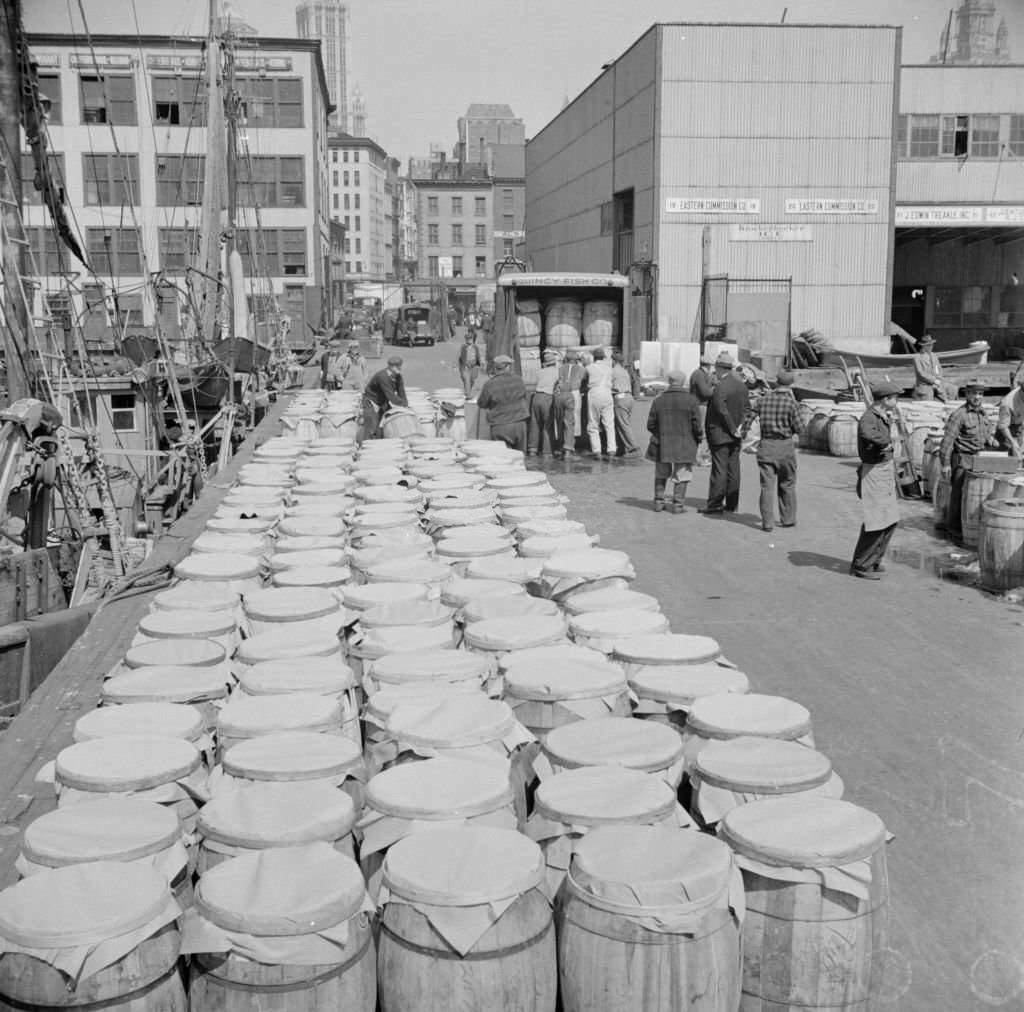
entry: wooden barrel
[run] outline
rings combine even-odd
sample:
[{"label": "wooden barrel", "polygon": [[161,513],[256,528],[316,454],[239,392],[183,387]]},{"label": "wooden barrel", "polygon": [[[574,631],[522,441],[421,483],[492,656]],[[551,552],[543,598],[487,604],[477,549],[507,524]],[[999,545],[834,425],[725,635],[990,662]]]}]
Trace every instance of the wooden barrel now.
[{"label": "wooden barrel", "polygon": [[818,452],[828,452],[828,426],[832,415],[825,411],[817,411],[807,424],[806,433],[806,443],[808,448]]},{"label": "wooden barrel", "polygon": [[511,830],[480,826],[458,826],[415,835],[392,845],[385,859],[383,881],[394,901],[385,904],[381,915],[378,965],[381,1012],[421,1012],[428,1009],[473,1009],[509,1012],[555,1012],[557,985],[556,948],[551,907],[540,888],[545,865],[538,844]]},{"label": "wooden barrel", "polygon": [[[919,473],[923,470],[925,449],[928,441],[936,435],[936,430],[933,424],[927,422],[914,425],[906,438],[904,448],[907,455]],[[939,437],[941,440],[941,430],[939,430]]]},{"label": "wooden barrel", "polygon": [[993,474],[994,480],[993,487],[987,499],[1024,499],[1024,476],[1017,474]]},{"label": "wooden barrel", "polygon": [[888,933],[888,884],[885,857],[886,830],[881,820],[872,813],[844,801],[802,795],[751,802],[731,810],[719,824],[719,835],[735,852],[744,877],[746,916],[743,927],[743,978],[740,1012],[786,1012],[874,1008],[879,992]]},{"label": "wooden barrel", "polygon": [[566,626],[562,616],[536,615],[527,617],[494,618],[472,623],[466,627],[464,634],[464,646],[471,651],[487,654],[496,660],[502,655],[509,652],[562,642],[566,640]]},{"label": "wooden barrel", "polygon": [[659,666],[645,667],[629,676],[629,685],[638,699],[633,714],[635,718],[650,720],[671,725],[681,733],[684,728],[689,710],[697,698],[728,693],[749,693],[749,680],[745,674],[735,669],[712,663],[675,666]]},{"label": "wooden barrel", "polygon": [[541,328],[541,313],[539,301],[532,299],[522,299],[516,301],[516,336],[521,347],[536,346],[540,344]]},{"label": "wooden barrel", "polygon": [[385,438],[402,438],[412,435],[423,435],[423,430],[416,412],[411,409],[398,407],[393,408],[384,415],[381,424]]},{"label": "wooden barrel", "polygon": [[975,547],[977,543],[983,503],[993,491],[998,476],[992,473],[972,471],[967,474],[964,482],[961,506],[962,539],[965,547]]},{"label": "wooden barrel", "polygon": [[583,307],[582,318],[582,343],[587,346],[616,347],[621,344],[621,316],[619,303],[611,300],[586,300]]},{"label": "wooden barrel", "polygon": [[[50,870],[47,874],[31,876],[0,893],[0,935],[22,949],[0,954],[0,1011],[7,1012],[87,1007],[92,1012],[115,1008],[119,1012],[186,1012],[188,1004],[177,966],[181,940],[176,919],[181,911],[172,898],[165,877],[149,865],[111,862],[90,862]],[[149,924],[154,927],[150,934],[129,947],[128,952],[94,972],[78,957],[81,976],[69,975],[67,967],[86,947],[117,946],[120,939]]]},{"label": "wooden barrel", "polygon": [[832,456],[844,458],[854,457],[858,456],[857,445],[857,439],[858,419],[851,414],[837,414],[829,420],[827,431],[828,451]]},{"label": "wooden barrel", "polygon": [[929,497],[934,498],[934,492],[941,474],[941,463],[938,458],[938,452],[941,441],[941,434],[932,433],[925,438],[922,454],[921,474],[924,494]]},{"label": "wooden barrel", "polygon": [[1024,586],[1024,499],[990,499],[983,504],[978,543],[978,552],[982,587],[988,591],[1003,592]]},{"label": "wooden barrel", "polygon": [[547,347],[556,348],[579,347],[582,337],[583,309],[581,300],[556,298],[549,300],[545,308],[545,342]]},{"label": "wooden barrel", "polygon": [[102,683],[100,690],[100,699],[103,704],[112,705],[134,702],[160,701],[189,704],[198,708],[203,715],[207,730],[212,731],[216,725],[216,717],[228,694],[229,683],[234,681],[223,669],[166,665],[155,665],[113,676]]},{"label": "wooden barrel", "polygon": [[734,859],[727,846],[712,837],[665,824],[650,826],[609,826],[596,828],[577,844],[558,908],[560,990],[563,1012],[678,1012],[735,1012],[740,995],[741,974],[740,929],[733,902],[742,902]]},{"label": "wooden barrel", "polygon": [[[189,994],[192,1009],[226,1012],[314,1012],[337,1009],[374,1012],[376,1001],[375,953],[369,917],[362,911],[366,891],[357,864],[321,842],[304,846],[266,850],[239,856],[210,869],[198,882],[196,911],[208,936],[225,938],[215,951],[193,953],[190,966]],[[232,933],[241,933],[246,939],[244,950],[233,948]]]},{"label": "wooden barrel", "polygon": [[[245,693],[235,693],[218,716],[217,735],[218,753],[223,755],[225,751],[245,740],[273,733],[311,731],[317,733],[349,737],[358,742],[358,722],[356,713],[346,709],[338,699],[308,691],[270,696],[256,696]],[[296,654],[291,660],[300,665],[306,658]]]},{"label": "wooden barrel", "polygon": [[931,486],[933,526],[938,530],[946,530],[946,519],[951,493],[951,486],[949,477],[942,474],[941,462],[937,451],[932,458],[932,481]]},{"label": "wooden barrel", "polygon": [[619,640],[640,636],[668,634],[669,630],[669,620],[659,611],[633,611],[613,610],[586,613],[574,616],[569,621],[570,638],[577,644],[610,654]]}]

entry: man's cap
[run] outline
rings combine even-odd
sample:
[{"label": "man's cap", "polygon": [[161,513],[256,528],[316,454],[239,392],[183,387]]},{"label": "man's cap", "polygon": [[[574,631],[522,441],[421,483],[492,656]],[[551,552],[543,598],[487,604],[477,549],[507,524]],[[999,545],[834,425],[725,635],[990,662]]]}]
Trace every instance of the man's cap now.
[{"label": "man's cap", "polygon": [[790,386],[794,383],[795,377],[792,371],[786,370],[780,370],[776,377],[776,383],[780,386]]},{"label": "man's cap", "polygon": [[980,379],[976,378],[969,378],[964,384],[965,391],[974,389],[977,390],[985,391],[989,389],[987,383]]},{"label": "man's cap", "polygon": [[388,366],[403,366],[403,359],[399,356],[392,356],[388,358],[387,363]]},{"label": "man's cap", "polygon": [[709,353],[706,352],[701,355],[700,362],[701,365],[715,365],[715,357]]},{"label": "man's cap", "polygon": [[505,366],[513,364],[513,360],[510,356],[502,354],[495,357],[493,361],[496,366]]},{"label": "man's cap", "polygon": [[919,345],[923,346],[928,345],[932,345],[935,343],[934,338],[926,334],[919,339]]},{"label": "man's cap", "polygon": [[605,355],[604,349],[601,347],[595,347],[592,352],[593,359],[596,360],[604,359]]},{"label": "man's cap", "polygon": [[902,391],[902,387],[890,381],[882,381],[870,387],[873,398],[880,399],[888,396],[899,395]]},{"label": "man's cap", "polygon": [[687,385],[687,377],[685,373],[677,370],[673,370],[668,373],[666,377],[670,386],[675,386],[679,387]]},{"label": "man's cap", "polygon": [[727,351],[722,350],[715,360],[714,364],[717,366],[731,369],[735,365],[734,361]]}]

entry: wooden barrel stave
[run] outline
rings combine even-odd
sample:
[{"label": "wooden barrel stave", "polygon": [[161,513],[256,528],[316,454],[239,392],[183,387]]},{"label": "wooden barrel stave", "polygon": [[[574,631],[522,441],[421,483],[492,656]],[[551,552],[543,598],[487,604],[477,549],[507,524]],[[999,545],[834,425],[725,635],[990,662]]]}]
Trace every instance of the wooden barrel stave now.
[{"label": "wooden barrel stave", "polygon": [[854,415],[844,414],[835,416],[829,421],[827,429],[828,451],[833,456],[844,458],[854,457],[858,456],[857,443],[858,420]]},{"label": "wooden barrel stave", "polygon": [[1024,585],[1024,499],[991,499],[983,504],[978,543],[978,554],[982,588],[994,592],[1005,592]]},{"label": "wooden barrel stave", "polygon": [[962,539],[966,547],[973,547],[977,546],[982,505],[993,491],[998,476],[992,473],[972,471],[968,473],[964,483],[961,510]]}]

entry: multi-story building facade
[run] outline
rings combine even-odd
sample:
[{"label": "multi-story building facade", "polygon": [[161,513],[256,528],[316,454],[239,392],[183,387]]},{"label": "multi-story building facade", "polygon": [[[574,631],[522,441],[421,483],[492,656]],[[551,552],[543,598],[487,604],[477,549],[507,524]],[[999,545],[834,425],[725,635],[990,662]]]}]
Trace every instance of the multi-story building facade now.
[{"label": "multi-story building facade", "polygon": [[[113,303],[109,296],[114,288],[123,324],[152,324],[157,317],[170,338],[180,331],[196,255],[204,188],[213,182],[207,171],[206,47],[201,40],[152,36],[93,35],[88,46],[78,35],[32,34],[28,41],[39,66],[40,88],[51,102],[48,126],[52,166],[71,206],[91,270],[80,277],[77,314],[106,317]],[[293,333],[302,334],[326,317],[328,247],[326,116],[330,106],[318,42],[255,37],[235,54],[235,86],[240,96],[235,235],[250,286],[250,304],[259,316],[273,297],[292,319]],[[25,188],[25,220],[43,295],[59,298],[68,288],[60,273],[82,268],[61,251],[37,194],[29,183]],[[158,273],[162,283],[159,289],[148,283]]]},{"label": "multi-story building facade", "polygon": [[418,195],[415,183],[407,177],[400,177],[397,182],[397,201],[399,206],[397,226],[398,232],[395,275],[398,280],[412,280],[419,276],[418,248],[419,244],[418,209]]},{"label": "multi-story building facade", "polygon": [[339,0],[304,0],[296,8],[296,19],[298,38],[318,40],[321,44],[330,100],[334,108],[330,115],[330,123],[332,127],[346,132],[352,129],[351,42],[348,4]]},{"label": "multi-story building facade", "polygon": [[421,278],[448,277],[466,279],[490,278],[493,274],[493,203],[492,184],[489,179],[416,180],[418,228],[419,232],[418,271]]},{"label": "multi-story building facade", "polygon": [[383,148],[372,139],[333,132],[328,139],[328,180],[330,192],[330,218],[343,223],[346,229],[345,252],[345,275],[350,282],[369,281],[383,281],[389,276],[390,266],[388,247],[390,242],[389,199],[387,195],[388,157]]}]

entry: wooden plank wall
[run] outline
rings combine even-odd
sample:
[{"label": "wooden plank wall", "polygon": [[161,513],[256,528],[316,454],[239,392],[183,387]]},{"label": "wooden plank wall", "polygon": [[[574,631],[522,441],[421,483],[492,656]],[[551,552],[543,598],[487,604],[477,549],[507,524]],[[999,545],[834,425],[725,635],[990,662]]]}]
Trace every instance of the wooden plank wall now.
[{"label": "wooden plank wall", "polygon": [[[77,718],[97,705],[102,678],[126,652],[141,617],[146,613],[159,588],[109,603],[99,610],[86,631],[30,699],[28,705],[0,737],[0,889],[17,880],[14,862],[18,853],[22,829],[41,814],[55,807],[52,787],[34,782],[38,771],[72,741],[72,731]],[[271,408],[222,473],[212,480],[187,515],[178,520],[156,543],[145,566],[149,569],[172,565],[189,553],[193,540],[202,532],[242,466],[250,460],[255,447],[277,433],[278,421],[288,399],[282,397]]]}]

